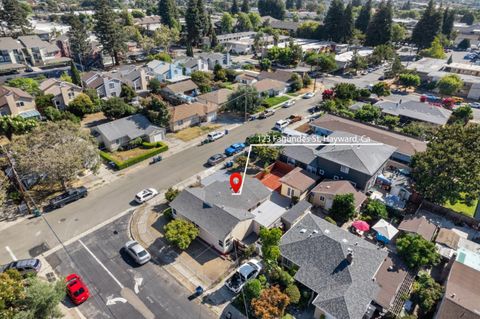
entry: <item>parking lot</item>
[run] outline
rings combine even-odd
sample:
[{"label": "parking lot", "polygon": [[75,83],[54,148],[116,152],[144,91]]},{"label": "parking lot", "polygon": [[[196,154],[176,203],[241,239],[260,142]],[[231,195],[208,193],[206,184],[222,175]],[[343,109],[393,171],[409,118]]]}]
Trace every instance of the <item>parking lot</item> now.
[{"label": "parking lot", "polygon": [[130,319],[141,318],[191,318],[194,313],[196,318],[211,318],[215,317],[207,308],[199,304],[197,299],[189,300],[190,293],[173,279],[169,274],[153,261],[139,267],[123,251],[122,247],[129,240],[128,231],[128,223],[131,215],[127,214],[114,222],[94,232],[67,246],[65,250],[60,250],[50,255],[46,259],[60,276],[65,276],[73,272],[77,273],[83,278],[91,292],[91,298],[78,307],[86,318],[126,318]]}]

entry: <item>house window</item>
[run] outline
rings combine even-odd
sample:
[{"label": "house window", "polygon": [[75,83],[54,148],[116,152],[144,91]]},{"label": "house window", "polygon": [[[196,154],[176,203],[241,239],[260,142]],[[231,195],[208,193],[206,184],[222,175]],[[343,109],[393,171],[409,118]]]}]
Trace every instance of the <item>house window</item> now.
[{"label": "house window", "polygon": [[220,247],[224,247],[224,244],[222,240],[219,240],[218,243]]},{"label": "house window", "polygon": [[296,164],[296,163],[295,159],[289,158],[287,159],[287,163],[294,165]]},{"label": "house window", "polygon": [[177,125],[183,125],[184,121],[183,123],[183,120],[179,120],[178,122],[177,120]]},{"label": "house window", "polygon": [[72,99],[76,96],[75,95],[74,92],[69,92],[68,95],[69,98]]},{"label": "house window", "polygon": [[335,175],[333,178],[335,180],[339,180],[339,177]]},{"label": "house window", "polygon": [[347,174],[349,173],[349,168],[345,166],[341,166],[340,169],[341,172]]},{"label": "house window", "polygon": [[54,101],[55,105],[55,106],[59,107],[60,105],[60,101],[56,100]]},{"label": "house window", "polygon": [[109,87],[110,89],[114,89],[115,88],[115,84],[113,83],[109,83]]},{"label": "house window", "polygon": [[23,107],[24,106],[24,102],[22,101],[17,101],[16,104],[17,107]]},{"label": "house window", "polygon": [[319,173],[320,175],[324,175],[325,172],[323,171],[325,170],[319,169]]},{"label": "house window", "polygon": [[294,194],[294,193],[293,189],[289,187],[287,191],[287,195],[289,196],[293,196]]},{"label": "house window", "polygon": [[231,238],[227,239],[225,242],[225,246],[228,246],[226,247],[230,246],[231,242]]},{"label": "house window", "polygon": [[325,197],[324,196],[320,196],[320,201],[324,202],[325,201]]},{"label": "house window", "polygon": [[316,173],[315,168],[309,165],[307,165],[307,171],[311,173]]}]

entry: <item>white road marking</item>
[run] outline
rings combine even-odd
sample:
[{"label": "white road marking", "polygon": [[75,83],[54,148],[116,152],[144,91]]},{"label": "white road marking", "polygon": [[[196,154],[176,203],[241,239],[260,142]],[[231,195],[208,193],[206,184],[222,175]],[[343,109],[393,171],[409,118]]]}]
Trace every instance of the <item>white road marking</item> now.
[{"label": "white road marking", "polygon": [[112,296],[107,297],[106,305],[108,306],[110,305],[114,305],[118,302],[125,303],[127,303],[127,300],[123,298],[119,297],[113,298],[113,294]]},{"label": "white road marking", "polygon": [[107,268],[93,253],[82,241],[83,240],[77,240],[97,262],[111,277],[119,286],[122,290],[124,287],[120,281],[110,272]]},{"label": "white road marking", "polygon": [[137,295],[139,292],[139,288],[142,284],[143,282],[143,278],[139,277],[136,277],[134,278],[135,282],[134,291]]},{"label": "white road marking", "polygon": [[13,260],[13,261],[17,261],[17,259],[15,255],[13,253],[9,246],[5,246],[5,248]]}]

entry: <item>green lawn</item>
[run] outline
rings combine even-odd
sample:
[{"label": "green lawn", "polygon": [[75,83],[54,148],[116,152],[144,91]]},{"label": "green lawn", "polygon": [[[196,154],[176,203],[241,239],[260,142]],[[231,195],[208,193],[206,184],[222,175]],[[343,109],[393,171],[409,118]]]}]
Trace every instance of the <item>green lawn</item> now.
[{"label": "green lawn", "polygon": [[299,94],[297,93],[286,93],[288,96],[295,97],[299,96]]},{"label": "green lawn", "polygon": [[284,102],[290,99],[290,97],[284,95],[282,96],[278,96],[266,98],[263,102],[263,104],[267,105],[268,107],[272,107],[279,104]]},{"label": "green lawn", "polygon": [[444,207],[448,208],[458,213],[471,217],[473,217],[478,203],[478,200],[474,200],[476,201],[473,201],[471,206],[469,206],[463,201],[459,201],[454,205],[453,206],[450,202],[444,203]]}]

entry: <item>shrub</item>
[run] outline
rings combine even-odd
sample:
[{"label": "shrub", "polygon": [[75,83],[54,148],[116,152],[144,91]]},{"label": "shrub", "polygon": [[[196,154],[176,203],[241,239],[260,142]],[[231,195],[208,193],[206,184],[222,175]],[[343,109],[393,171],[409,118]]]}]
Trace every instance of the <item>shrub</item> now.
[{"label": "shrub", "polygon": [[162,212],[165,217],[169,220],[172,220],[173,218],[172,211],[172,207],[171,209],[170,207],[166,209]]},{"label": "shrub", "polygon": [[172,202],[178,195],[181,192],[177,189],[173,189],[175,188],[169,187],[165,194],[165,198],[168,202]]},{"label": "shrub", "polygon": [[165,233],[165,237],[168,241],[176,246],[180,249],[184,250],[188,248],[191,243],[199,234],[199,229],[192,223],[188,221],[181,219],[176,219],[171,221],[166,225],[164,227]]},{"label": "shrub", "polygon": [[337,225],[337,224],[334,219],[333,220],[330,216],[326,216],[325,219],[326,221],[332,224]]},{"label": "shrub", "polygon": [[151,157],[166,151],[167,149],[168,151],[168,147],[166,144],[160,143],[163,145],[150,151],[146,153],[139,155],[140,156],[130,158],[124,161],[120,161],[113,157],[110,153],[102,151],[99,152],[100,156],[104,159],[112,162],[116,165],[117,169],[121,170],[145,160]]},{"label": "shrub", "polygon": [[292,304],[297,304],[300,300],[301,297],[300,292],[298,288],[295,284],[291,284],[286,287],[285,292],[289,297]]}]

